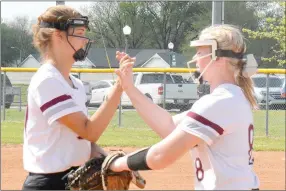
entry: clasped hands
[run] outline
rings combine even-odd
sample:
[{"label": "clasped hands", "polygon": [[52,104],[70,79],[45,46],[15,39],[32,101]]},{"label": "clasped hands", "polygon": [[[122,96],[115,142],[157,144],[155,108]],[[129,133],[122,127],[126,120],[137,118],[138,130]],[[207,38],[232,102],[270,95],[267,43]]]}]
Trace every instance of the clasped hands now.
[{"label": "clasped hands", "polygon": [[119,64],[119,69],[116,69],[115,72],[118,77],[118,82],[123,90],[124,91],[126,91],[134,87],[133,78],[133,73],[132,69],[136,60],[136,58],[133,58],[124,52],[121,52],[117,51],[116,54],[116,59],[118,60]]}]

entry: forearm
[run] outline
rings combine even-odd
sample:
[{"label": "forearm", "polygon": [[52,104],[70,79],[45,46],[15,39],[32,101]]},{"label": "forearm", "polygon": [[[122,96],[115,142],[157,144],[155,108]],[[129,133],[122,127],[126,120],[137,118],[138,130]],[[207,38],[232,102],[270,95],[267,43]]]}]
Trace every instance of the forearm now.
[{"label": "forearm", "polygon": [[175,129],[175,125],[170,114],[165,110],[157,105],[153,103],[143,94],[135,87],[133,87],[133,88],[126,91],[126,93],[130,99],[133,105],[139,114],[146,124],[152,128],[159,136],[163,138],[167,136]]},{"label": "forearm", "polygon": [[87,128],[91,130],[90,134],[91,133],[94,137],[95,135],[97,141],[107,127],[115,113],[120,102],[120,98],[123,92],[119,84],[116,84],[110,92],[108,96],[108,100],[103,102],[103,103],[99,108],[91,117],[88,121]]},{"label": "forearm", "polygon": [[[166,153],[161,151],[154,145],[148,151],[146,157],[146,163],[150,170],[158,170],[163,169],[173,163],[177,158],[177,156]],[[112,170],[117,171],[128,171],[133,170],[128,167],[128,157],[131,155],[133,155],[133,153],[131,153],[127,155],[116,160],[112,167]]]},{"label": "forearm", "polygon": [[157,170],[162,169],[170,165],[180,158],[188,151],[196,145],[200,145],[203,141],[198,137],[188,133],[180,129],[176,129],[167,137],[156,144],[149,148],[145,148],[136,151],[116,160],[112,166],[111,169],[118,172],[125,170]]}]

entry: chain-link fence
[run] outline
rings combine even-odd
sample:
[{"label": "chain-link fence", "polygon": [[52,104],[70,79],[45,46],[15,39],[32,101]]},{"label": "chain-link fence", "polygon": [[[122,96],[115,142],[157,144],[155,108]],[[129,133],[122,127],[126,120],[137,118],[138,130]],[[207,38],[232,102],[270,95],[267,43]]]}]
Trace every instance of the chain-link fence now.
[{"label": "chain-link fence", "polygon": [[[210,93],[210,88],[208,83],[203,82],[199,84],[194,82],[194,73],[158,72],[150,72],[134,72],[134,84],[139,90],[155,104],[166,109],[173,115],[190,109],[194,103],[203,96]],[[254,86],[254,95],[260,109],[253,111],[255,124],[257,131],[257,136],[281,136],[285,134],[285,114],[286,98],[282,96],[281,91],[283,83],[285,79],[284,75],[280,74],[255,74],[252,78]],[[27,104],[27,89],[31,78],[34,72],[2,72],[1,104],[2,108],[2,121],[19,122],[23,122]],[[110,73],[75,73],[74,75],[82,80],[85,87],[87,98],[86,104],[91,116],[95,112],[108,97],[109,90],[112,88],[115,77]],[[110,124],[111,127],[148,128],[144,122],[133,107],[131,102],[127,95],[123,92],[120,105]]]},{"label": "chain-link fence", "polygon": [[[279,2],[227,1],[218,2],[214,1],[183,1],[179,2],[171,1],[149,1],[138,3],[131,1],[125,2],[115,1],[95,2],[90,3],[84,8],[74,7],[79,11],[85,13],[90,19],[91,31],[86,35],[96,42],[96,46],[91,46],[87,59],[83,62],[76,62],[74,66],[84,68],[95,68],[117,67],[118,63],[114,57],[116,50],[125,51],[132,57],[136,57],[135,67],[142,68],[185,68],[187,61],[192,59],[196,51],[189,46],[190,41],[198,39],[199,32],[207,26],[220,23],[234,25],[240,28],[247,40],[247,52],[254,54],[260,68],[282,68],[285,60],[285,38],[278,38],[285,35],[284,24],[285,17],[284,4]],[[209,84],[202,82],[198,84],[194,83],[190,73],[153,73],[151,69],[149,73],[144,72],[134,73],[134,84],[153,102],[174,114],[187,110],[191,107],[194,102],[204,95],[209,93]],[[275,74],[260,74],[254,77],[255,95],[260,110],[253,111],[256,124],[261,130],[257,135],[284,135],[285,129],[285,98],[281,97],[280,87],[283,76]],[[18,28],[24,25],[19,18],[11,18],[11,23],[7,21],[1,23],[2,39],[7,40],[3,44],[1,62],[6,67],[17,67],[21,68],[40,67],[40,55],[31,45],[32,34],[26,31],[30,24],[36,24],[38,15],[36,16],[27,10],[26,14],[34,18],[24,27]],[[27,88],[34,72],[5,72],[1,73],[2,85],[0,99],[2,104],[1,121],[24,121],[24,114],[27,101]],[[83,81],[88,99],[86,103],[91,114],[108,98],[107,93],[113,82],[111,73],[77,73],[73,74]],[[142,126],[147,128],[144,122],[140,119],[127,96],[123,93],[120,107],[110,124],[115,127]],[[131,33],[124,35],[123,26],[129,26]],[[4,11],[10,8],[3,2]],[[39,3],[33,1],[33,6],[37,7]],[[52,3],[46,8],[56,4]]]}]

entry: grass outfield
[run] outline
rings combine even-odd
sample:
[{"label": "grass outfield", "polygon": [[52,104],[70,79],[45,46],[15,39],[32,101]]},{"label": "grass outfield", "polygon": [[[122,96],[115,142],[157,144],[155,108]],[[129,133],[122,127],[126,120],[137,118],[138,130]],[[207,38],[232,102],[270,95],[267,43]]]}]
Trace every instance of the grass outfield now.
[{"label": "grass outfield", "polygon": [[[102,146],[142,147],[151,145],[157,143],[160,139],[143,121],[136,112],[132,111],[124,111],[122,115],[122,128],[118,128],[118,112],[114,117],[109,126],[100,139],[98,143]],[[269,111],[269,135],[267,138],[265,135],[265,111],[254,111],[255,125],[255,129],[254,150],[259,151],[285,151],[285,111]],[[23,141],[24,111],[20,112],[15,109],[6,110],[6,121],[2,122],[1,135],[1,144],[21,144]]]}]

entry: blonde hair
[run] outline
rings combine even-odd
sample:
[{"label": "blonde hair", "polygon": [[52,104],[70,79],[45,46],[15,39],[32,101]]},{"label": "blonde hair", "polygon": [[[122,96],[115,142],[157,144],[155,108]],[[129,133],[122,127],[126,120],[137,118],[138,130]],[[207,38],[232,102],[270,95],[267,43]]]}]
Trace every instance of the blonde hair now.
[{"label": "blonde hair", "polygon": [[[232,25],[222,24],[224,25],[215,25],[205,28],[201,33],[199,39],[202,40],[216,40],[218,44],[218,49],[227,50],[232,50],[233,52],[240,53],[244,53],[246,52],[246,48],[245,39],[243,35],[237,27]],[[253,109],[257,107],[257,104],[254,95],[253,81],[248,77],[244,77],[242,73],[244,67],[246,63],[243,60],[234,58],[228,58],[229,62],[232,66],[233,71],[234,69],[235,80],[237,84],[237,85],[241,87],[245,96]]]},{"label": "blonde hair", "polygon": [[40,24],[42,21],[47,22],[62,22],[66,21],[70,18],[77,18],[81,17],[81,14],[72,8],[64,5],[56,5],[58,6],[53,6],[49,8],[42,14],[38,17],[38,21],[37,24],[33,25],[32,29],[33,31],[33,44],[37,50],[41,53],[42,56],[46,56],[45,54],[47,53],[48,49],[51,44],[51,40],[53,33],[58,29],[50,28],[40,28]]}]

